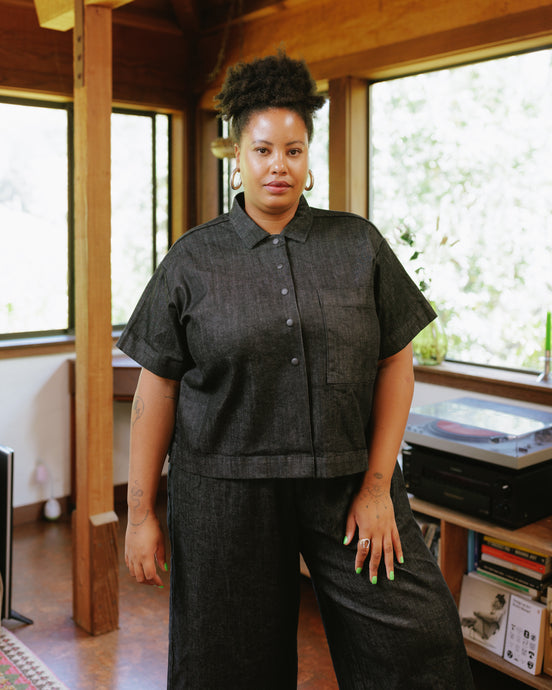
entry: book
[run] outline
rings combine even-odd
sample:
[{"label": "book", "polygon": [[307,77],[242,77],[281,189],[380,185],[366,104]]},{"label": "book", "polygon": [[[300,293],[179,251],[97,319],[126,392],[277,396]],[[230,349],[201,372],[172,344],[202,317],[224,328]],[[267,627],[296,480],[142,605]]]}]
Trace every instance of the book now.
[{"label": "book", "polygon": [[547,586],[552,584],[551,581],[540,582],[536,581],[532,581],[522,575],[506,569],[502,569],[498,566],[494,566],[493,564],[481,562],[476,572],[480,575],[482,570],[487,573],[491,573],[496,576],[512,581],[516,584],[528,587],[531,590],[537,590],[530,593],[534,598],[539,599],[545,595]]},{"label": "book", "polygon": [[478,565],[480,554],[481,543],[482,535],[479,533],[472,530],[468,530],[468,542],[467,565],[467,572],[475,571]]},{"label": "book", "polygon": [[530,559],[524,558],[510,552],[496,548],[492,546],[484,541],[481,547],[481,556],[488,555],[498,558],[512,564],[512,567],[517,567],[532,571],[542,576],[549,574],[551,572],[550,567],[550,563],[539,563]]},{"label": "book", "polygon": [[525,584],[518,583],[511,579],[491,572],[478,567],[475,571],[482,576],[504,587],[514,590],[520,594],[529,598],[537,600],[543,596],[543,590],[531,587]]},{"label": "book", "polygon": [[544,648],[544,644],[546,617],[546,607],[542,604],[513,594],[510,598],[504,648],[504,659],[531,674],[537,675],[542,672]]},{"label": "book", "polygon": [[512,595],[510,591],[474,572],[471,572],[463,576],[459,605],[459,612],[463,636],[499,655],[503,655],[508,615],[509,602]]},{"label": "book", "polygon": [[543,672],[549,675],[552,675],[552,585],[547,588],[546,603],[547,610],[545,630]]},{"label": "book", "polygon": [[512,554],[544,565],[552,563],[552,556],[536,551],[522,548],[517,545],[508,542],[491,536],[485,535],[482,542],[486,543],[495,548]]},{"label": "book", "polygon": [[516,564],[491,555],[486,553],[482,553],[479,562],[481,565],[486,564],[492,564],[508,571],[524,577],[529,582],[540,583],[550,579],[550,575],[545,575]]}]

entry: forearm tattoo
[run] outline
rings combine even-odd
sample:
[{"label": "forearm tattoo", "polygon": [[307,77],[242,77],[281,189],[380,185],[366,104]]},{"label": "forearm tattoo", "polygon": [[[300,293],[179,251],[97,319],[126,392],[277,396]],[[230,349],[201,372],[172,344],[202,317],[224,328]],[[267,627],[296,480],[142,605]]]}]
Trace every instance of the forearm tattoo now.
[{"label": "forearm tattoo", "polygon": [[135,396],[133,403],[132,410],[132,427],[136,422],[136,421],[142,417],[144,412],[144,403],[143,399],[139,396]]},{"label": "forearm tattoo", "polygon": [[[135,486],[131,487],[130,492],[130,496],[132,504],[130,509],[137,510],[141,505],[141,499],[143,496],[144,491],[137,486],[137,482],[135,482]],[[135,522],[129,519],[131,526],[140,526],[145,522],[149,515],[149,508],[141,520]]]}]

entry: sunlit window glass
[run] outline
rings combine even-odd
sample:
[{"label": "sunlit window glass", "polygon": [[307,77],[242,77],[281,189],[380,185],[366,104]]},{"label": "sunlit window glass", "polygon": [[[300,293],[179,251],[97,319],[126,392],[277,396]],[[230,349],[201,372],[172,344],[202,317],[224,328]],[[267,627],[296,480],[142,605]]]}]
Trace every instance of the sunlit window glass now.
[{"label": "sunlit window glass", "polygon": [[542,368],[546,313],[552,306],[552,50],[548,50],[373,84],[371,88],[371,217],[392,244],[417,282],[422,282],[427,296],[434,302],[444,322],[448,337],[448,359],[537,371]]},{"label": "sunlit window glass", "polygon": [[316,111],[314,118],[314,131],[312,140],[309,147],[309,167],[312,171],[314,178],[314,185],[312,190],[305,193],[305,197],[312,207],[329,209],[329,100],[326,100],[325,104],[320,110]]},{"label": "sunlit window glass", "polygon": [[0,233],[0,256],[2,263],[0,274],[0,335],[26,334],[41,331],[65,331],[68,327],[68,149],[67,143],[68,117],[66,108],[38,107],[14,103],[0,102]]},{"label": "sunlit window glass", "polygon": [[168,249],[168,117],[149,114],[114,113],[112,119],[112,323],[119,326],[126,323],[154,269]]},{"label": "sunlit window glass", "polygon": [[169,248],[170,229],[169,208],[169,171],[170,167],[169,154],[170,150],[169,117],[158,113],[155,117],[156,140],[155,155],[155,210],[154,227],[156,235],[155,240],[155,266],[157,267]]}]

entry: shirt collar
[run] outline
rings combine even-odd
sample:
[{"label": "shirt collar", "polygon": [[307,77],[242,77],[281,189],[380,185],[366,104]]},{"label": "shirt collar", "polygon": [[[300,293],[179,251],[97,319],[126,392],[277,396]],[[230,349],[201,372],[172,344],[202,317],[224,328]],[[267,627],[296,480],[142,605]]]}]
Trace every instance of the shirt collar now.
[{"label": "shirt collar", "polygon": [[[247,248],[251,249],[257,244],[271,235],[255,223],[246,213],[244,207],[244,197],[243,192],[235,196],[232,208],[229,214],[230,220],[235,230],[240,237]],[[304,243],[308,236],[312,223],[312,212],[304,196],[301,196],[297,210],[294,217],[283,230],[282,235],[291,239]]]}]

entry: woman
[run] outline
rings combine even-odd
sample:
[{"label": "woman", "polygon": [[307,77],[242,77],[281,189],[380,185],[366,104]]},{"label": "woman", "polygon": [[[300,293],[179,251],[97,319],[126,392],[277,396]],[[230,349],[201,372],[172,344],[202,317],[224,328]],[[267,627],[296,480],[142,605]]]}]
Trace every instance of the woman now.
[{"label": "woman", "polygon": [[126,561],[137,581],[160,586],[159,566],[165,567],[165,547],[154,507],[160,471],[169,450],[169,528],[171,543],[171,597],[168,687],[194,689],[284,690],[297,687],[296,635],[299,600],[299,552],[308,564],[324,622],[340,688],[471,688],[471,680],[455,605],[414,521],[396,461],[413,394],[411,340],[435,315],[372,224],[356,215],[310,209],[301,193],[314,182],[307,161],[314,113],[323,104],[305,64],[280,54],[232,68],[217,99],[221,117],[230,120],[237,159],[232,185],[243,188],[229,213],[190,231],[176,242],[146,289],[118,345],[143,366],[133,407]]}]

